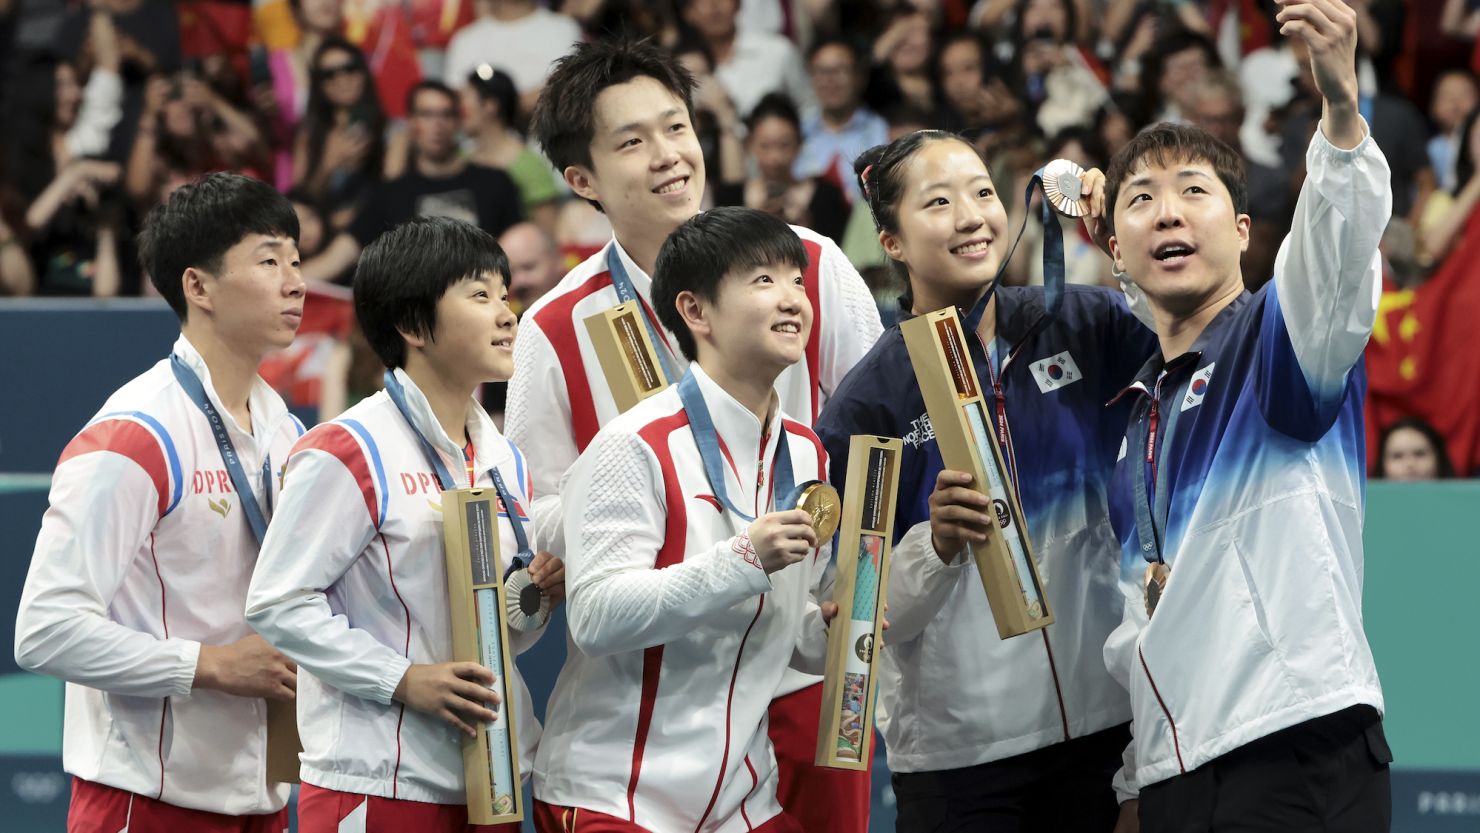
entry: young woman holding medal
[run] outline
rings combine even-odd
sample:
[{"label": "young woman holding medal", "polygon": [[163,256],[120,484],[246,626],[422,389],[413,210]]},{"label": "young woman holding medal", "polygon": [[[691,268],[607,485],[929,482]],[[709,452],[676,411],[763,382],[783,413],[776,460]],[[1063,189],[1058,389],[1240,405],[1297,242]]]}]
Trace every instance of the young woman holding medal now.
[{"label": "young woman holding medal", "polygon": [[73,779],[68,831],[275,833],[287,828],[288,785],[268,783],[264,698],[292,703],[296,682],[294,665],[249,628],[243,616],[245,589],[280,488],[280,469],[303,428],[255,371],[265,354],[291,345],[302,315],[304,283],[298,272],[298,221],[290,203],[265,183],[237,175],[213,174],[179,189],[149,215],[140,239],[141,260],[158,290],[181,320],[181,334],[168,357],[115,392],[61,454],[17,616],[15,649],[18,666],[68,681],[63,763]]},{"label": "young woman holding medal", "polygon": [[691,364],[677,384],[640,402],[600,431],[567,478],[565,530],[571,601],[568,621],[572,646],[547,709],[547,725],[535,772],[536,822],[540,833],[751,830],[768,832],[804,830],[778,804],[775,759],[766,730],[768,708],[788,666],[819,674],[827,646],[821,610],[814,598],[839,515],[835,492],[825,485],[825,457],[813,432],[785,415],[775,391],[776,377],[802,359],[814,316],[802,281],[808,253],[782,220],[752,209],[720,207],[685,222],[662,247],[653,281],[654,308]]},{"label": "young woman holding medal", "polygon": [[[1118,291],[1062,284],[1062,267],[1046,270],[1046,287],[999,287],[998,280],[1014,240],[992,177],[976,149],[953,134],[922,130],[865,153],[854,164],[886,252],[909,286],[900,303],[906,318],[954,305],[959,310],[996,439],[1019,497],[1056,621],[1045,629],[1002,641],[969,548],[986,540],[986,524],[998,522],[988,500],[965,473],[946,470],[899,326],[890,329],[845,380],[817,422],[836,483],[845,471],[851,434],[904,437],[889,593],[892,630],[880,657],[879,722],[894,779],[899,831],[1107,831],[1116,823],[1117,807],[1111,781],[1126,740],[1130,708],[1124,688],[1106,672],[1100,649],[1119,620],[1123,601],[1116,584],[1117,546],[1108,521],[1107,489],[1128,412],[1104,406],[1155,348],[1155,336],[1135,318]],[[1042,172],[1048,196],[1063,213],[1097,218],[1103,210],[1103,176],[1051,164]]]},{"label": "young woman holding medal", "polygon": [[[386,366],[386,389],[303,436],[288,461],[286,486],[246,598],[250,625],[303,668],[299,725],[303,743],[299,821],[304,833],[332,833],[352,816],[364,831],[517,831],[519,825],[469,826],[461,735],[473,735],[475,725],[509,719],[492,687],[514,692],[520,760],[531,761],[540,730],[521,677],[496,681],[494,672],[475,662],[450,662],[452,645],[441,501],[442,491],[471,486],[494,490],[499,498],[499,551],[511,566],[510,588],[522,570],[551,604],[564,595],[561,561],[533,550],[528,520],[528,468],[520,451],[500,433],[472,395],[479,384],[509,378],[517,323],[507,304],[507,259],[492,237],[468,223],[443,218],[418,218],[385,233],[361,254],[355,281],[355,310],[365,336]],[[509,647],[517,655],[540,639],[550,607],[542,603],[522,628],[511,617]]]}]

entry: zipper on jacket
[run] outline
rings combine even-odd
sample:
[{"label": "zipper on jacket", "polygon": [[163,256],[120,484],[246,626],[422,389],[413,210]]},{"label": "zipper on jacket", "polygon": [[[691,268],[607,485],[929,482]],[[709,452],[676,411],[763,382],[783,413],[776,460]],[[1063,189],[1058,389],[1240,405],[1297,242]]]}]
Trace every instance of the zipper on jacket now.
[{"label": "zipper on jacket", "polygon": [[[1004,452],[1004,462],[1011,470],[1011,487],[1021,504],[1021,495],[1017,481],[1017,470],[1005,413],[1005,394],[1001,381],[1001,375],[992,365],[990,351],[986,350],[986,343],[977,332],[978,339],[987,357],[987,368],[993,392],[997,440]],[[1042,638],[1060,713],[1064,740],[1070,740],[1071,736],[1061,684],[1046,629],[1039,629]],[[1011,361],[1013,351],[1002,361],[1004,370]],[[990,465],[990,460],[983,463]]]}]

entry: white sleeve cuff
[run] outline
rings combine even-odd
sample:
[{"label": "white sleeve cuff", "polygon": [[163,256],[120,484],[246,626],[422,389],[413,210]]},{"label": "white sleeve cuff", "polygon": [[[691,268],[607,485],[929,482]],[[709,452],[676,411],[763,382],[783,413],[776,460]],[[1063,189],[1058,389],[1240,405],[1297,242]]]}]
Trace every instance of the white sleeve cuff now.
[{"label": "white sleeve cuff", "polygon": [[385,675],[381,679],[377,685],[375,696],[376,701],[384,705],[392,704],[394,694],[404,676],[413,663],[405,657],[397,656],[396,661],[390,664]]}]

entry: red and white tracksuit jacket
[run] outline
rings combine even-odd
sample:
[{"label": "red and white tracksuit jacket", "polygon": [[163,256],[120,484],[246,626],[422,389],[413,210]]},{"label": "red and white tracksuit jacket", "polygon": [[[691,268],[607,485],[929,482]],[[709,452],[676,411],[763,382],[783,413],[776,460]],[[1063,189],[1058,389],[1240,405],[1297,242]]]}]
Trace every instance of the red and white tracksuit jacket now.
[{"label": "red and white tracksuit jacket", "polygon": [[[530,455],[535,500],[532,507],[536,530],[546,549],[563,556],[562,479],[599,430],[618,414],[583,320],[620,303],[607,269],[608,252],[618,255],[662,343],[653,346],[667,355],[676,376],[688,367],[674,337],[659,323],[651,307],[651,279],[614,240],[573,270],[522,317],[519,336],[515,343],[515,370],[509,385],[505,427],[509,438]],[[803,278],[815,318],[803,360],[782,373],[775,385],[782,411],[812,425],[823,404],[857,362],[867,353],[882,332],[878,309],[866,284],[833,241],[805,227],[792,226],[808,252],[809,262]],[[777,695],[785,695],[819,682],[821,677],[789,673]]]},{"label": "red and white tracksuit jacket", "polygon": [[[747,831],[779,814],[774,756],[767,734],[767,710],[789,664],[813,674],[821,670],[827,642],[814,596],[830,547],[768,576],[743,536],[750,523],[725,510],[710,485],[675,386],[619,415],[576,461],[567,484],[566,516],[569,649],[547,711],[545,737],[536,760],[534,796],[547,804],[591,809],[655,831]],[[796,482],[826,478],[825,453],[811,430],[776,413],[765,431],[752,413],[722,390],[697,365],[693,367],[725,452],[728,493],[734,504],[758,515],[772,510],[773,462],[783,424]]]},{"label": "red and white tracksuit jacket", "polygon": [[[67,680],[63,751],[64,770],[79,778],[183,807],[231,815],[275,813],[287,803],[289,787],[265,782],[265,701],[192,688],[201,645],[224,646],[252,634],[243,614],[247,584],[257,558],[257,545],[240,504],[230,480],[207,419],[178,383],[166,358],[116,391],[60,455],[17,616],[15,654],[21,668]],[[221,404],[201,355],[182,335],[172,348],[196,374],[222,418],[264,514],[292,445],[302,430],[276,393],[258,378],[250,392],[251,432],[244,431]],[[271,455],[272,473],[263,478],[264,455]]]},{"label": "red and white tracksuit jacket", "polygon": [[[286,485],[247,594],[247,619],[265,638],[299,665],[298,721],[303,747],[301,777],[305,782],[335,791],[442,804],[466,803],[461,736],[439,718],[409,708],[391,698],[409,665],[451,662],[452,650],[439,481],[415,434],[386,392],[380,392],[307,433],[294,448],[285,478]],[[476,485],[492,489],[491,468],[497,467],[516,504],[518,520],[527,524],[528,471],[520,452],[498,431],[481,407],[469,400],[466,427],[474,448]],[[442,431],[424,395],[403,372],[397,371],[415,422],[454,475],[467,484],[463,450]],[[521,759],[527,771],[541,732],[522,678],[517,673],[511,682]],[[517,551],[508,513],[499,512],[500,552],[506,564]],[[543,630],[527,634],[510,632],[510,644],[516,655],[536,642]]]}]

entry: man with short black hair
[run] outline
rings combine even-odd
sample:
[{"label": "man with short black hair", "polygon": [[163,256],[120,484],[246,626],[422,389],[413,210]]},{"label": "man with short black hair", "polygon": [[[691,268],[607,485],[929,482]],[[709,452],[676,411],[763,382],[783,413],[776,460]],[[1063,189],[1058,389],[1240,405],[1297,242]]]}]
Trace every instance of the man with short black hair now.
[{"label": "man with short black hair", "polygon": [[68,831],[279,833],[287,828],[288,785],[267,782],[265,699],[293,702],[297,682],[294,665],[249,628],[243,613],[246,590],[290,447],[304,429],[255,371],[266,353],[290,346],[302,317],[304,285],[298,271],[298,220],[290,202],[267,184],[234,174],[212,174],[179,189],[147,218],[139,243],[143,266],[182,324],[170,356],[116,391],[60,454],[16,621],[16,664],[67,681],[63,766],[73,777]]},{"label": "man with short black hair", "polygon": [[411,162],[403,176],[377,185],[350,227],[336,236],[321,254],[304,263],[303,272],[306,281],[332,280],[347,275],[362,250],[386,231],[414,217],[443,216],[468,222],[496,237],[523,218],[520,193],[512,180],[502,171],[466,161],[459,149],[461,117],[458,95],[439,81],[418,82],[406,98],[411,138]]},{"label": "man with short black hair", "polygon": [[1324,114],[1305,156],[1308,173],[1271,281],[1253,294],[1245,290],[1239,259],[1250,238],[1246,190],[1239,153],[1198,128],[1165,124],[1143,131],[1118,153],[1107,173],[1111,255],[1149,305],[1161,347],[1125,391],[1133,412],[1112,483],[1110,517],[1121,543],[1125,619],[1105,643],[1106,664],[1131,692],[1134,737],[1116,784],[1123,800],[1120,829],[1152,832],[1321,830],[1363,833],[1389,830],[1391,803],[1381,687],[1362,625],[1362,534],[1365,375],[1361,358],[1375,319],[1382,272],[1378,245],[1393,208],[1388,166],[1359,110],[1356,67],[1356,14],[1340,0],[1286,0],[1278,16],[1283,32],[1308,44]]}]

